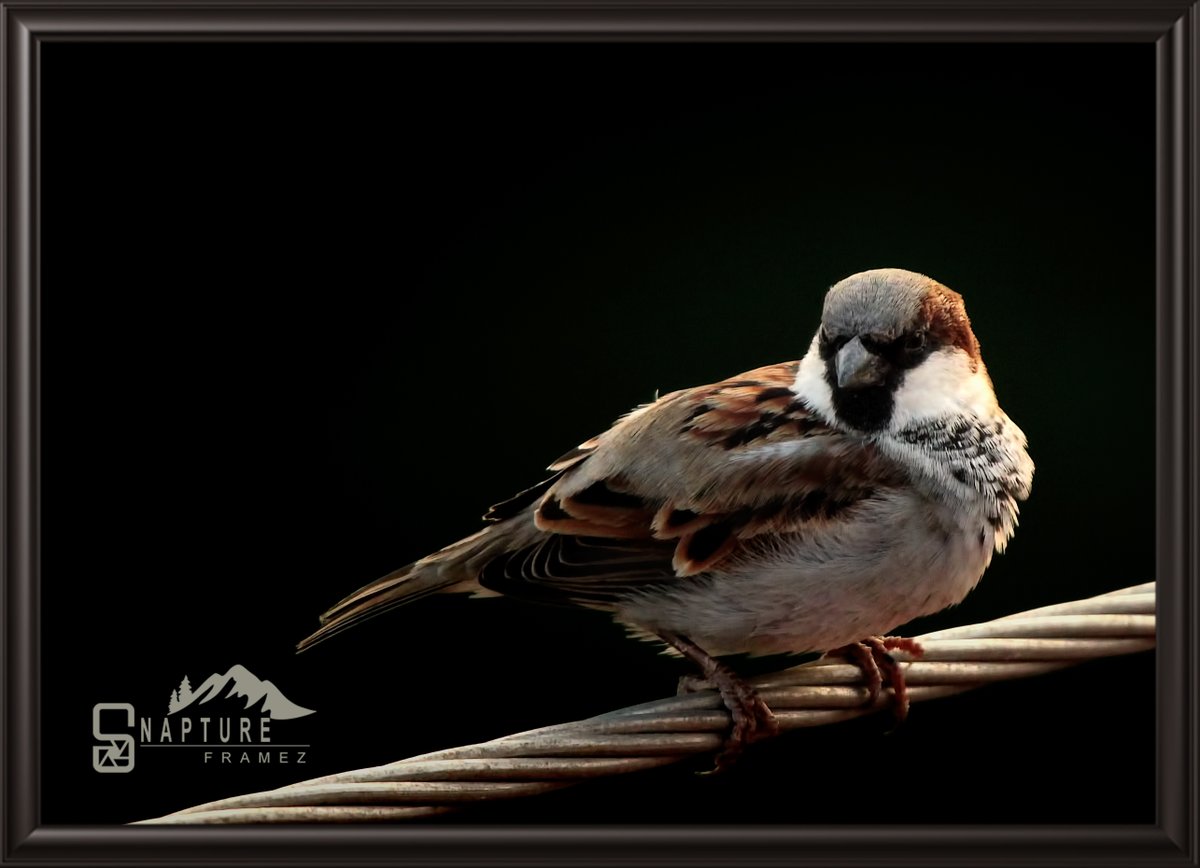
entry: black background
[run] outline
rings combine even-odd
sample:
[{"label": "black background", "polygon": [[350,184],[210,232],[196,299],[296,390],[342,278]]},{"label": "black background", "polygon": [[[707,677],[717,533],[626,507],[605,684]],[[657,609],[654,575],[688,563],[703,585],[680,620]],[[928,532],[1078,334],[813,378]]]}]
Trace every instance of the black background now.
[{"label": "black background", "polygon": [[[483,509],[539,479],[545,464],[651,395],[802,355],[817,324],[823,290],[848,273],[882,265],[922,270],[964,293],[1002,404],[1029,436],[1038,471],[1016,540],[963,605],[905,631],[970,622],[1153,579],[1154,49],[1148,45],[43,45],[43,821],[122,823],[226,796],[589,715],[671,693],[684,666],[626,638],[605,616],[498,600],[435,597],[372,622],[297,658],[291,650],[326,606],[362,583],[475,530]],[[447,822],[1152,822],[1154,805],[1153,656],[1145,654],[920,706],[894,734],[882,717],[795,734],[755,749],[731,775],[701,779],[683,767],[458,816]],[[125,700],[156,716],[184,673],[193,683],[239,662],[315,713],[285,732],[312,745],[306,766],[205,767],[193,751],[142,751],[131,775],[92,772],[91,705]]]}]

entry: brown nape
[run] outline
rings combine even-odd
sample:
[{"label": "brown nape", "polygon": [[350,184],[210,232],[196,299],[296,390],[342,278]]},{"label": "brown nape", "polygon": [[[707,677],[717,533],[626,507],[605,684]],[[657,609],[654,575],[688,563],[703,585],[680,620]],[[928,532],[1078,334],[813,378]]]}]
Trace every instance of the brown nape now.
[{"label": "brown nape", "polygon": [[934,284],[927,294],[922,306],[921,317],[927,326],[931,340],[936,344],[956,347],[965,351],[972,361],[972,371],[976,368],[981,358],[979,343],[973,332],[965,307],[962,295],[939,284]]}]

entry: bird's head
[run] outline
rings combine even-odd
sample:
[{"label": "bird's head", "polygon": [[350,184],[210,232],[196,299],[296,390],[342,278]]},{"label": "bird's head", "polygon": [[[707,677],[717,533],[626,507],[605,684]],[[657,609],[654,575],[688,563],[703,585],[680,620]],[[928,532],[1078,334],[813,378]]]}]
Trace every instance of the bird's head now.
[{"label": "bird's head", "polygon": [[888,268],[860,272],[836,283],[826,294],[821,325],[800,368],[795,390],[832,420],[861,432],[898,431],[917,421],[965,414],[986,415],[997,409],[994,394],[961,295],[926,276],[901,269]]}]

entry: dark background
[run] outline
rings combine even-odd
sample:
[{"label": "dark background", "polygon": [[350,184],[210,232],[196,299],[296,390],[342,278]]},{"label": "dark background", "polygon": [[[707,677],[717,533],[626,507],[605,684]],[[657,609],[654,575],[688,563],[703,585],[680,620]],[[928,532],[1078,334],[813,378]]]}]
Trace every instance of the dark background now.
[{"label": "dark background", "polygon": [[[802,355],[817,324],[824,289],[853,271],[894,265],[928,273],[964,294],[1003,406],[1028,434],[1039,471],[1015,541],[964,604],[905,632],[966,623],[1153,579],[1154,49],[1148,45],[121,45],[43,45],[43,821],[124,823],[200,802],[586,716],[670,693],[685,666],[625,637],[604,615],[495,600],[436,597],[374,621],[297,658],[291,650],[326,606],[363,583],[475,530],[483,509],[539,479],[548,462],[651,395]],[[1153,656],[1148,653],[915,707],[908,724],[889,735],[883,716],[796,734],[756,748],[731,775],[702,779],[679,767],[459,816],[448,822],[1152,822],[1154,815]],[[125,700],[156,716],[183,674],[198,682],[239,662],[315,713],[287,731],[312,743],[308,766],[204,767],[190,751],[141,752],[133,774],[100,776],[91,770],[91,705]]]}]

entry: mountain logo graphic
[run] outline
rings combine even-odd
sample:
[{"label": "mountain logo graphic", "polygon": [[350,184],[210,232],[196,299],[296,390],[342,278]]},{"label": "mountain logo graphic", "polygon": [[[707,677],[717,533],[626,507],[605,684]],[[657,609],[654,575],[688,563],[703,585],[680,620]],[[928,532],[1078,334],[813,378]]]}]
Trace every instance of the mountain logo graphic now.
[{"label": "mountain logo graphic", "polygon": [[204,680],[199,687],[193,690],[188,678],[184,677],[179,687],[172,691],[168,706],[168,716],[195,706],[204,706],[211,703],[224,704],[228,701],[241,702],[241,709],[277,720],[288,720],[302,717],[315,713],[292,702],[269,680],[261,680],[241,665],[235,665],[223,674],[214,673]]}]

